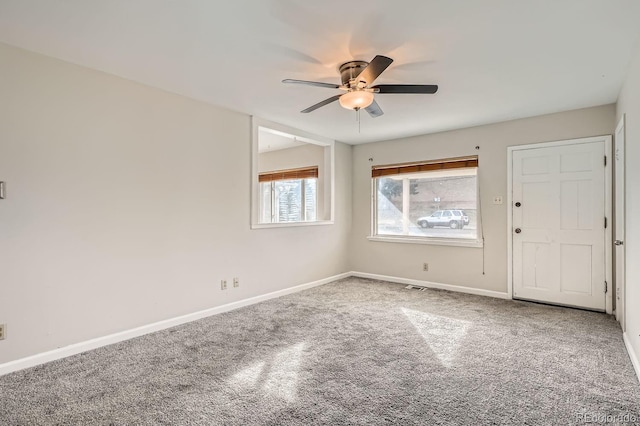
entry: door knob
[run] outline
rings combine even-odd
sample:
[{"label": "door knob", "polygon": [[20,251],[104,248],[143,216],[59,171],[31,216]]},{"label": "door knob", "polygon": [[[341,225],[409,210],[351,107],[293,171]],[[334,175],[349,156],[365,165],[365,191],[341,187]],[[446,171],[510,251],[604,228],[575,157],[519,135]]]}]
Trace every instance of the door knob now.
[{"label": "door knob", "polygon": [[614,243],[614,245],[619,246],[623,245],[624,243],[623,241],[619,240],[615,240]]},{"label": "door knob", "polygon": [[515,233],[519,233],[517,234],[521,233],[521,229],[520,228],[516,228],[515,231]]}]

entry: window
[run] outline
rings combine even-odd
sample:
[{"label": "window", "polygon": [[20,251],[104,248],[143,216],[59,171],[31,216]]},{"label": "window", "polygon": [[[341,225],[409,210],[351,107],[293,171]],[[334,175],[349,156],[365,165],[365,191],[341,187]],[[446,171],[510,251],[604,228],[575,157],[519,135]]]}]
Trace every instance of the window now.
[{"label": "window", "polygon": [[251,211],[251,229],[265,229],[279,227],[295,227],[333,224],[334,214],[334,190],[335,182],[334,159],[335,141],[255,117],[252,117]]},{"label": "window", "polygon": [[412,242],[457,242],[472,245],[480,243],[480,225],[478,203],[478,183],[477,179],[478,161],[477,156],[438,160],[416,163],[372,166],[372,176],[374,193],[373,210],[373,239],[406,239]]},{"label": "window", "polygon": [[259,173],[260,191],[260,213],[261,223],[278,223],[316,221],[317,211],[317,192],[318,166],[304,168]]}]

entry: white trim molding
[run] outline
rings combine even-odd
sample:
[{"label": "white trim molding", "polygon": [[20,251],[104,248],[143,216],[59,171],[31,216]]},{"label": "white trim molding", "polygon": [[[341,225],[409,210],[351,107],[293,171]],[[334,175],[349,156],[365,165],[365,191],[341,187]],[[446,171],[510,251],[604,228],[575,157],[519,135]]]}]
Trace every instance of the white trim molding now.
[{"label": "white trim molding", "polygon": [[453,239],[416,237],[398,236],[386,236],[374,235],[366,237],[370,241],[397,243],[402,243],[431,245],[454,246],[462,247],[483,248],[483,239]]},{"label": "white trim molding", "polygon": [[631,343],[628,337],[628,333],[624,332],[623,334],[623,338],[628,354],[630,358],[635,371],[637,377],[640,382],[640,360],[638,356],[635,352]]},{"label": "white trim molding", "polygon": [[511,299],[510,295],[504,292],[495,291],[469,287],[448,284],[419,280],[396,277],[362,272],[352,271],[351,276],[378,280],[429,288],[439,289],[470,294],[490,297],[502,299]]},{"label": "white trim molding", "polygon": [[116,343],[183,324],[265,301],[311,288],[349,277],[351,273],[347,272],[304,284],[234,302],[157,322],[131,329],[73,344],[27,357],[5,363],[0,365],[0,376],[17,371],[74,355],[90,350]]}]

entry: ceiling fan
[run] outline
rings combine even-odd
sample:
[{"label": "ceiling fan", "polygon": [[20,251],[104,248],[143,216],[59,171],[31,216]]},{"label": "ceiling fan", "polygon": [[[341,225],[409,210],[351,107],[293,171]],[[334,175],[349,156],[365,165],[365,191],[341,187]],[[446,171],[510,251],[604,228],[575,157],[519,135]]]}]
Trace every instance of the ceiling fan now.
[{"label": "ceiling fan", "polygon": [[339,67],[342,85],[320,82],[290,79],[283,79],[283,83],[301,84],[342,90],[346,93],[333,96],[307,108],[300,112],[308,113],[338,100],[341,106],[347,109],[358,111],[363,108],[374,118],[382,115],[383,111],[374,99],[374,94],[430,94],[437,93],[438,85],[390,84],[383,84],[372,86],[372,84],[393,61],[392,59],[381,55],[376,55],[371,62],[361,61],[350,61],[343,64]]}]

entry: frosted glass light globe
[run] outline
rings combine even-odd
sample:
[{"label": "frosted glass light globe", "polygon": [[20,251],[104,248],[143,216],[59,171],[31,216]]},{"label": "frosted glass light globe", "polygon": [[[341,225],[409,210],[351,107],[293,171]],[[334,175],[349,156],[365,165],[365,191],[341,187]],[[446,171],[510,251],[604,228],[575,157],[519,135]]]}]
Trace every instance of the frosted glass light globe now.
[{"label": "frosted glass light globe", "polygon": [[360,90],[354,90],[344,94],[339,98],[339,102],[342,107],[348,109],[355,110],[368,107],[370,105],[371,105],[374,99],[374,95],[372,92]]}]

